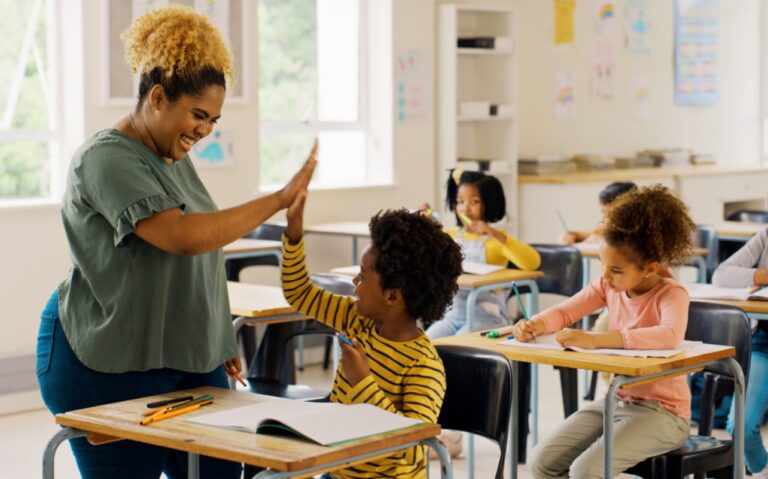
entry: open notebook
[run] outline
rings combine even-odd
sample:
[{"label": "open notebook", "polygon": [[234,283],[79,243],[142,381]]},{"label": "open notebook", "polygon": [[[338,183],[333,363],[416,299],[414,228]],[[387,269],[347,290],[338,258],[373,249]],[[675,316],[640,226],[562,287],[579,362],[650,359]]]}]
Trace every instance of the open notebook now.
[{"label": "open notebook", "polygon": [[536,337],[534,342],[524,342],[518,341],[512,337],[507,338],[497,343],[502,345],[543,349],[564,350],[569,350],[594,354],[603,354],[633,357],[670,357],[682,352],[692,350],[703,343],[699,341],[690,341],[684,340],[677,348],[671,349],[655,349],[649,350],[627,349],[587,349],[573,346],[566,348],[559,344],[556,339],[556,334],[549,334]]},{"label": "open notebook", "polygon": [[465,259],[462,263],[464,273],[482,275],[494,272],[506,268],[503,266],[492,264],[481,263],[470,261]]},{"label": "open notebook", "polygon": [[261,434],[284,435],[306,439],[321,445],[328,446],[408,427],[422,423],[422,421],[398,415],[369,404],[344,405],[337,403],[319,403],[278,399],[273,399],[250,405],[198,416],[186,420],[188,422]]},{"label": "open notebook", "polygon": [[749,300],[768,301],[768,288],[764,288],[753,291],[747,288],[728,288],[718,287],[710,284],[694,283],[684,283],[691,299],[713,299],[736,300],[745,301]]}]

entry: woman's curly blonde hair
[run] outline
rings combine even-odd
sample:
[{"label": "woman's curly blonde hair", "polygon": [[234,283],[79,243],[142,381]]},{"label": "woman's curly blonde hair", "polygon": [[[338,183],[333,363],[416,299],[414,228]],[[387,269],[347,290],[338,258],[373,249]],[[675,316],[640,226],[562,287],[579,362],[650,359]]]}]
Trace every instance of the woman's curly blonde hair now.
[{"label": "woman's curly blonde hair", "polygon": [[219,31],[215,28],[206,16],[198,13],[188,7],[175,5],[151,10],[134,20],[128,29],[120,35],[125,44],[125,58],[133,73],[140,72],[141,76],[139,99],[139,105],[150,87],[158,83],[168,90],[172,100],[184,93],[200,94],[205,87],[213,83],[226,87],[226,81],[232,81],[233,74],[231,54]]},{"label": "woman's curly blonde hair", "polygon": [[692,237],[697,227],[688,214],[688,207],[665,187],[660,185],[656,185],[632,190],[619,196],[606,211],[604,236],[607,244],[616,248],[628,255],[633,262],[641,266],[654,261],[675,265],[681,264],[692,255]]}]

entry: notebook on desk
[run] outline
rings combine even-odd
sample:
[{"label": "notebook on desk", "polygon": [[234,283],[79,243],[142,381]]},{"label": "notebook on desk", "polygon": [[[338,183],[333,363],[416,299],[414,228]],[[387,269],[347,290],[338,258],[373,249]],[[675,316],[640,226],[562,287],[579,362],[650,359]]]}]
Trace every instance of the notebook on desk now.
[{"label": "notebook on desk", "polygon": [[321,445],[328,446],[408,427],[423,423],[418,420],[398,415],[369,404],[346,405],[338,403],[320,403],[275,399],[250,405],[198,416],[188,419],[187,422],[260,434],[281,435],[305,439]]},{"label": "notebook on desk", "polygon": [[768,288],[762,288],[755,290],[751,288],[728,288],[718,287],[710,284],[696,283],[682,283],[687,290],[691,299],[716,299],[746,301],[768,301]]},{"label": "notebook on desk", "polygon": [[509,346],[556,350],[564,351],[567,350],[593,354],[602,354],[623,356],[630,357],[670,357],[682,352],[691,351],[703,343],[699,341],[690,341],[684,340],[677,348],[669,349],[611,349],[607,348],[597,349],[589,349],[572,346],[566,348],[557,342],[555,333],[535,337],[535,342],[521,342],[512,337],[507,338],[499,342],[498,344]]},{"label": "notebook on desk", "polygon": [[462,262],[462,266],[464,273],[480,275],[488,274],[497,271],[504,269],[506,267],[498,265],[482,263],[465,260]]}]

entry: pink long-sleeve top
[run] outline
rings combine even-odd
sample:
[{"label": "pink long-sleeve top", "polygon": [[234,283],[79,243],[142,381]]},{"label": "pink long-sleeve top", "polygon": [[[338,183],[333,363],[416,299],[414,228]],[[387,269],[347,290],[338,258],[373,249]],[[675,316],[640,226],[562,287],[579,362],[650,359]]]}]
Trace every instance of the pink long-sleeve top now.
[{"label": "pink long-sleeve top", "polygon": [[[609,310],[609,331],[620,331],[625,349],[669,349],[677,347],[684,338],[688,320],[689,298],[686,289],[671,279],[663,279],[652,289],[641,295],[631,298],[624,292],[617,292],[601,278],[596,280],[572,297],[556,306],[546,310],[535,317],[542,320],[547,334],[556,332],[569,326],[583,317],[603,307]],[[684,418],[690,418],[691,395],[685,376],[678,376],[616,391],[618,398],[629,402],[646,400],[657,401],[671,413]]]}]

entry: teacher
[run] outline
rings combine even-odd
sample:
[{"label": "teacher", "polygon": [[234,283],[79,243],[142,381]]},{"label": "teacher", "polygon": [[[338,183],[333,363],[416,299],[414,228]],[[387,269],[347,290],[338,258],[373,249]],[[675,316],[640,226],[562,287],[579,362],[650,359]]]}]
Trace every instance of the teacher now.
[{"label": "teacher", "polygon": [[[209,134],[220,117],[228,80],[232,77],[232,58],[221,36],[206,17],[180,6],[152,10],[134,21],[123,35],[129,66],[141,75],[137,106],[110,128],[98,132],[80,147],[71,162],[61,212],[73,263],[70,272],[51,297],[42,315],[37,347],[37,375],[43,398],[50,411],[55,414],[75,409],[202,386],[227,387],[226,373],[241,367],[230,317],[222,247],[247,233],[290,204],[299,193],[306,190],[316,163],[316,146],[302,169],[279,191],[229,209],[218,210],[187,155],[195,143]],[[81,475],[85,478],[158,478],[163,472],[170,478],[187,477],[187,454],[128,440],[94,447],[81,438],[70,441]],[[201,477],[240,478],[241,465],[210,458],[200,458]]]}]

